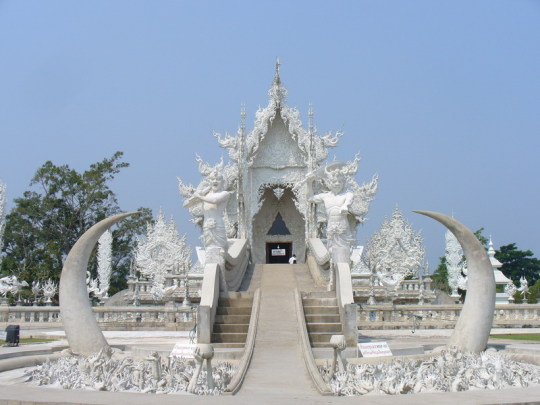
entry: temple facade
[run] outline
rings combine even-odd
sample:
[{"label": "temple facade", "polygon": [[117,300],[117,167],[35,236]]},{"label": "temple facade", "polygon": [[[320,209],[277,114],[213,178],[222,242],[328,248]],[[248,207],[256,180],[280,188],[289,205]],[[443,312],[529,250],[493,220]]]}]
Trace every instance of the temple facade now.
[{"label": "temple facade", "polygon": [[[287,91],[280,78],[280,65],[277,61],[273,82],[268,92],[268,105],[256,112],[253,127],[250,131],[246,130],[246,116],[243,110],[241,116],[242,120],[236,135],[214,133],[220,146],[228,150],[229,163],[221,162],[214,166],[197,157],[200,173],[205,178],[197,188],[186,184],[179,179],[180,192],[185,201],[192,198],[194,194],[208,186],[211,171],[220,172],[231,195],[227,202],[225,217],[227,238],[246,238],[250,247],[252,263],[286,263],[294,253],[299,263],[306,261],[308,239],[313,238],[326,238],[326,219],[324,210],[310,199],[310,195],[326,190],[320,178],[327,165],[325,161],[328,155],[328,149],[336,146],[342,133],[338,132],[318,135],[313,122],[313,109],[309,107],[307,128],[303,128],[298,109],[286,105]],[[339,166],[347,187],[353,196],[348,215],[348,224],[352,233],[356,234],[356,226],[363,221],[377,188],[377,176],[367,184],[359,185],[353,177],[358,167],[359,157],[355,156],[352,160]],[[204,235],[204,207],[189,205],[190,212],[195,218],[194,222],[200,224]],[[310,184],[306,181],[312,174],[320,179]]]}]

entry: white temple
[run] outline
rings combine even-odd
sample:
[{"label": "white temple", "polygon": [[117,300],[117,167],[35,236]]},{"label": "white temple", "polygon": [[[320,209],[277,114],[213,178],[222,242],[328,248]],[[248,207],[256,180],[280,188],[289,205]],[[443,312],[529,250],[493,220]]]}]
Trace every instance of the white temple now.
[{"label": "white temple", "polygon": [[[268,93],[269,99],[267,107],[257,110],[253,129],[247,133],[245,125],[245,112],[242,112],[242,121],[236,136],[215,134],[220,146],[227,149],[231,163],[212,166],[198,157],[199,171],[205,178],[197,188],[179,181],[180,192],[196,223],[200,224],[205,234],[203,217],[204,206],[193,201],[194,195],[205,194],[210,187],[212,173],[220,173],[230,193],[224,215],[227,238],[246,238],[250,247],[252,263],[286,263],[291,255],[295,254],[300,264],[306,260],[307,241],[311,238],[321,237],[326,238],[326,219],[324,211],[316,201],[310,199],[315,193],[324,192],[324,182],[320,180],[328,166],[324,162],[328,155],[328,148],[337,146],[341,132],[318,135],[313,122],[313,110],[309,108],[307,129],[303,128],[299,111],[286,105],[287,91],[280,79],[279,62],[277,62],[273,83]],[[333,168],[343,177],[351,196],[347,217],[349,232],[355,236],[357,224],[362,223],[377,189],[377,176],[373,177],[369,184],[358,185],[353,177],[357,170],[359,157]]]},{"label": "white temple", "polygon": [[347,275],[356,303],[394,302],[405,303],[431,302],[434,298],[429,277],[419,277],[419,270],[424,271],[425,255],[422,238],[411,227],[397,208],[364,250],[356,248],[356,229],[364,220],[378,187],[377,174],[369,182],[359,185],[354,178],[360,159],[357,155],[348,162],[325,162],[330,149],[338,144],[341,132],[318,134],[313,121],[313,108],[309,107],[307,128],[303,128],[298,109],[286,105],[287,91],[280,79],[280,65],[277,61],[273,82],[268,93],[268,105],[256,111],[253,127],[249,132],[246,128],[246,114],[242,107],[241,121],[236,135],[213,133],[220,146],[228,150],[229,161],[210,164],[197,155],[196,159],[202,179],[198,186],[186,184],[178,177],[179,191],[195,223],[200,227],[202,246],[196,247],[197,261],[192,265],[188,258],[184,239],[180,240],[173,223],[166,225],[161,213],[154,227],[149,227],[146,240],[140,242],[135,257],[135,271],[128,282],[135,303],[148,303],[175,298],[178,302],[189,286],[190,298],[199,299],[203,293],[203,279],[206,275],[205,265],[217,262],[222,269],[220,287],[223,291],[237,291],[249,264],[287,263],[293,254],[299,264],[306,263],[315,283],[334,290],[335,265],[340,262],[354,265]]}]

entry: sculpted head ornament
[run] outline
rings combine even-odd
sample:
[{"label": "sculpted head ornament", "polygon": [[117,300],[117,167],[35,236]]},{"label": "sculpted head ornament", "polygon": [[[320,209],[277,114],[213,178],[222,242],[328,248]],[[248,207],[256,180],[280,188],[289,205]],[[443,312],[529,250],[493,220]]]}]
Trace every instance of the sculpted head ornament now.
[{"label": "sculpted head ornament", "polygon": [[334,192],[341,192],[346,184],[346,170],[342,170],[347,168],[345,166],[342,162],[334,162],[324,167],[324,173],[325,175],[323,181],[328,189]]}]

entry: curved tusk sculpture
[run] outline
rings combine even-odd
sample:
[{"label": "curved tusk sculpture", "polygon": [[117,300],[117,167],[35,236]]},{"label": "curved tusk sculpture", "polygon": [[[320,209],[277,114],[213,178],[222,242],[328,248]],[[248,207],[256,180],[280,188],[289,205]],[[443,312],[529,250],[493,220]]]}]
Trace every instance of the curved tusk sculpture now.
[{"label": "curved tusk sculpture", "polygon": [[138,212],[131,212],[113,216],[105,219],[94,225],[81,236],[71,249],[64,263],[60,280],[59,296],[61,317],[68,342],[72,352],[83,355],[89,355],[109,346],[97,322],[89,301],[86,283],[86,274],[89,258],[99,238],[106,230],[119,221]]},{"label": "curved tusk sculpture", "polygon": [[433,218],[443,224],[453,233],[460,243],[467,261],[468,269],[468,284],[466,298],[459,318],[447,346],[454,346],[463,351],[478,353],[486,349],[487,343],[492,326],[495,306],[495,282],[494,273],[489,259],[486,250],[471,231],[461,223],[450,217],[436,212],[415,210],[414,212]]}]

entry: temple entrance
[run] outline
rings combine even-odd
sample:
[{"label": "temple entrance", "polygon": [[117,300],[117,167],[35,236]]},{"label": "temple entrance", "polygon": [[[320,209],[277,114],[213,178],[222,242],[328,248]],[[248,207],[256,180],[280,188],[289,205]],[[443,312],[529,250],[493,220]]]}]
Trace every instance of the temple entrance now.
[{"label": "temple entrance", "polygon": [[[258,213],[253,216],[253,232],[252,259],[254,263],[288,263],[288,260],[293,253],[297,255],[298,263],[304,263],[305,253],[305,232],[304,219],[296,207],[294,194],[289,186],[282,187],[282,193],[275,193],[273,189],[279,187],[271,184],[265,186],[266,188],[261,196],[262,203]],[[286,249],[283,256],[271,255],[271,249],[277,249],[278,244],[280,249]]]},{"label": "temple entrance", "polygon": [[267,242],[266,245],[266,263],[269,264],[288,263],[289,259],[292,254],[292,242]]}]

